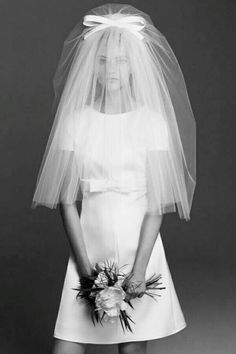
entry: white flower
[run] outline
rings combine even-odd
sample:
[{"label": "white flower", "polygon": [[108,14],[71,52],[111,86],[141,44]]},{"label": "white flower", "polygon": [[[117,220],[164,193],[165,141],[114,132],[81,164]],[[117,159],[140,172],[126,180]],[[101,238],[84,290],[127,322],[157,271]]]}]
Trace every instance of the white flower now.
[{"label": "white flower", "polygon": [[114,319],[118,317],[120,313],[120,310],[124,310],[128,307],[124,300],[126,295],[126,294],[122,288],[122,287],[117,284],[116,286],[107,286],[96,295],[95,301],[98,311],[103,310],[105,313],[104,320],[107,321],[110,319]]},{"label": "white flower", "polygon": [[108,279],[106,275],[103,271],[101,271],[96,278],[94,282],[96,285],[104,287],[108,284]]},{"label": "white flower", "polygon": [[118,277],[118,279],[116,283],[114,284],[115,288],[117,285],[117,287],[121,287],[122,284],[124,279],[122,278],[124,277]]}]

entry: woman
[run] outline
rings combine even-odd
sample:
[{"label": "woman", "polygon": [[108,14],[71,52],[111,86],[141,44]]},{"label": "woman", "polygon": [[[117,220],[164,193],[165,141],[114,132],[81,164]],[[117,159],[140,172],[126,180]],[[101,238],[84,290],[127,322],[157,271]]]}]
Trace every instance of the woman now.
[{"label": "woman", "polygon": [[[119,353],[146,353],[147,341],[170,335],[183,329],[186,325],[169,270],[160,234],[160,229],[164,214],[178,210],[179,217],[189,220],[196,179],[195,168],[195,123],[181,70],[175,57],[165,38],[153,25],[149,16],[129,5],[107,4],[91,10],[74,29],[66,40],[54,81],[56,114],[40,170],[32,206],[43,205],[54,209],[58,203],[70,246],[70,254],[54,334],[55,339],[53,353],[85,353],[86,344],[118,344]],[[76,291],[80,277],[92,274],[95,263],[111,258],[128,273],[133,272],[127,292],[135,308],[128,311],[135,324],[131,327],[133,331],[124,333],[118,320],[115,324],[106,323],[94,326],[88,314],[87,305],[81,300],[76,300]],[[145,294],[145,279],[154,274],[161,274],[165,288],[157,302]],[[81,212],[79,216],[76,203],[80,202]],[[133,289],[140,282],[140,288]]]}]

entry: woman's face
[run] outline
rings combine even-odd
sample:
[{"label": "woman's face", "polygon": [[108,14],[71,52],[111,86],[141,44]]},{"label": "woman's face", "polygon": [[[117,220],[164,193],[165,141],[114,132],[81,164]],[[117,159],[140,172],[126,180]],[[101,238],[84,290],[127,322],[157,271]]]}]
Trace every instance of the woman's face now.
[{"label": "woman's face", "polygon": [[99,51],[98,49],[96,64],[96,72],[98,79],[99,83],[101,84],[103,88],[107,90],[111,93],[121,89],[125,85],[129,85],[130,67],[129,60],[123,45],[120,44],[119,46],[115,45],[110,47],[108,52],[105,47],[101,45]]}]

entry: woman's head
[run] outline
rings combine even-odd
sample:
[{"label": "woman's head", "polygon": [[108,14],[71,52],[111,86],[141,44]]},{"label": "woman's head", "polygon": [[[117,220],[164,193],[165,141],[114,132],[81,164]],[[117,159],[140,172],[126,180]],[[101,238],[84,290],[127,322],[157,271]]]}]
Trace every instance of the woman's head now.
[{"label": "woman's head", "polygon": [[[62,57],[55,78],[55,92],[59,92],[62,83],[67,80],[64,91],[65,104],[73,109],[82,110],[86,105],[98,107],[98,110],[104,107],[104,101],[112,100],[119,103],[121,111],[130,110],[131,106],[135,107],[149,101],[156,102],[150,94],[155,92],[153,71],[148,43],[148,29],[152,28],[149,16],[128,5],[109,4],[97,8],[90,11],[74,29],[66,40]],[[67,92],[70,96],[69,100]]]},{"label": "woman's head", "polygon": [[101,40],[97,50],[95,64],[94,72],[97,77],[98,82],[101,86],[103,90],[109,94],[114,94],[118,92],[123,89],[127,90],[127,88],[130,84],[131,67],[130,63],[130,59],[126,48],[122,39],[122,33],[118,32],[113,29],[113,31],[109,31]]},{"label": "woman's head", "polygon": [[116,105],[115,109],[119,111],[119,109],[123,111],[132,109],[132,105],[135,105],[136,98],[134,93],[133,84],[133,78],[135,74],[136,67],[134,63],[136,59],[132,48],[140,45],[140,39],[135,38],[133,34],[128,32],[126,29],[113,26],[96,32],[84,40],[81,49],[84,53],[84,65],[87,67],[85,71],[87,76],[84,79],[91,85],[88,86],[90,93],[88,104],[94,106],[93,102],[99,110],[102,106],[104,109],[104,104],[108,106],[112,105]]}]

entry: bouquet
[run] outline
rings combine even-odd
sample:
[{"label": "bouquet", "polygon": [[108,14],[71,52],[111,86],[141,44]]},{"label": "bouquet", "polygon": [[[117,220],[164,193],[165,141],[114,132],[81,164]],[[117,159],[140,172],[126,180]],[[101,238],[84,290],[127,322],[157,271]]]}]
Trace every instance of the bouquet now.
[{"label": "bouquet", "polygon": [[[102,262],[96,263],[91,276],[84,276],[80,278],[80,284],[78,288],[72,288],[78,291],[76,298],[81,298],[85,300],[88,305],[93,323],[95,326],[95,321],[102,323],[103,321],[113,323],[119,318],[123,331],[127,330],[132,332],[130,322],[135,323],[127,312],[128,307],[134,308],[126,291],[128,287],[128,283],[133,273],[131,272],[126,274],[120,270],[125,266],[119,268],[117,264],[113,261],[106,260]],[[164,287],[160,287],[161,274],[157,275],[153,274],[150,278],[145,281],[146,290],[143,294],[151,297],[156,301],[155,296],[160,296],[160,295],[152,292],[152,290],[161,290],[166,288]],[[132,288],[135,289],[140,285],[136,285],[137,286]]]}]

